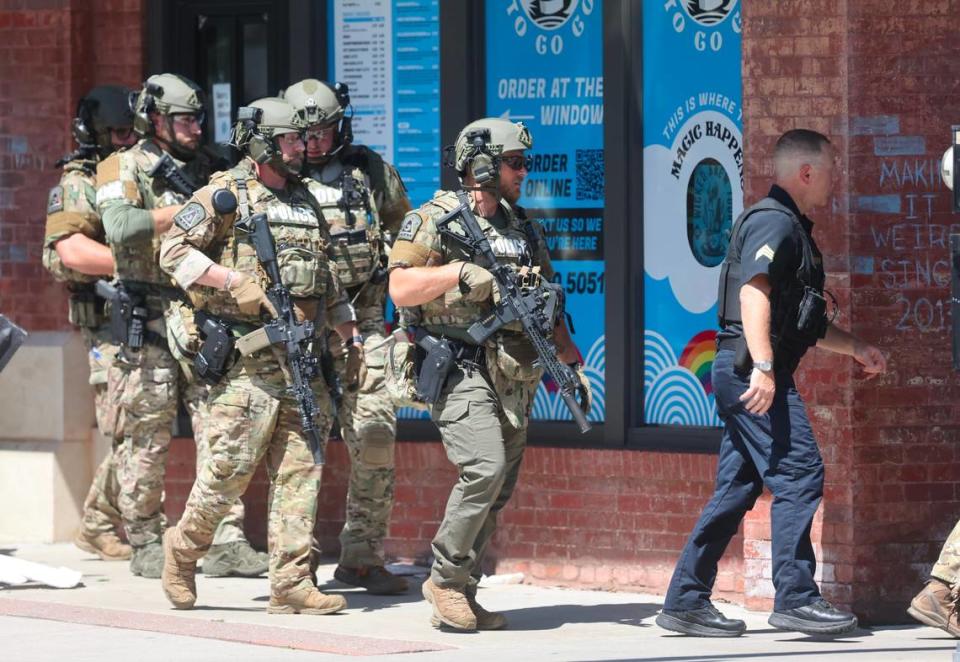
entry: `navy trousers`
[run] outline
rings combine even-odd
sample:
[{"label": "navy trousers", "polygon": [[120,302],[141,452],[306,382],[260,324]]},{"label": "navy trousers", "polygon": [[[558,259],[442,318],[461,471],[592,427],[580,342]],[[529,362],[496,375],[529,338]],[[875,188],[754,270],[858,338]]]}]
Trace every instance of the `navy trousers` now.
[{"label": "navy trousers", "polygon": [[765,486],[773,495],[771,512],[773,581],[776,591],[775,610],[779,611],[802,607],[819,599],[820,593],[814,578],[816,560],[810,538],[811,523],[823,494],[824,468],[803,402],[790,373],[777,374],[774,403],[765,415],[758,416],[747,411],[739,399],[749,386],[749,375],[740,376],[733,369],[734,351],[721,349],[714,359],[712,378],[719,413],[725,425],[720,450],[715,492],[703,511],[680,556],[665,599],[664,609],[683,611],[701,608],[708,604],[717,572],[717,564],[747,511],[751,509]]}]

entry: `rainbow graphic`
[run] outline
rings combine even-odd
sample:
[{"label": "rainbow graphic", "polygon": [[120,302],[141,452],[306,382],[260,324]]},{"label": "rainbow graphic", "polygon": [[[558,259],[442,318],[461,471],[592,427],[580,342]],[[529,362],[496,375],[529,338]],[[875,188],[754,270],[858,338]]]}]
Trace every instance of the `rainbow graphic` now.
[{"label": "rainbow graphic", "polygon": [[697,377],[703,386],[705,392],[708,396],[713,393],[712,386],[711,370],[716,352],[715,340],[717,335],[715,330],[706,330],[697,334],[688,342],[679,359],[678,365],[686,368]]},{"label": "rainbow graphic", "polygon": [[[712,346],[707,347],[697,340],[706,337],[707,332],[699,334],[692,339],[683,355],[688,366],[678,361],[673,349],[664,336],[648,328],[644,334],[644,419],[649,424],[700,426],[719,426],[715,402],[706,392],[705,383],[710,384],[710,371],[714,352]],[[697,366],[697,374],[688,365]]]}]

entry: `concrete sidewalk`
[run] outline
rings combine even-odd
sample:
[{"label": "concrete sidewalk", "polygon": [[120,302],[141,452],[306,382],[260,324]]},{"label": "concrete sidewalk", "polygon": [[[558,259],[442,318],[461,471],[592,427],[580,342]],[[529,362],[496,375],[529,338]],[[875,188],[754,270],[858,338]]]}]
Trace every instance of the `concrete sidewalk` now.
[{"label": "concrete sidewalk", "polygon": [[459,633],[436,630],[429,625],[429,608],[419,595],[420,575],[408,595],[396,597],[370,596],[361,591],[345,590],[332,581],[333,565],[320,569],[325,591],[343,591],[350,603],[347,612],[329,617],[267,615],[268,580],[198,578],[198,607],[190,611],[174,611],[164,598],[158,581],[130,576],[126,563],[105,563],[66,544],[19,547],[14,554],[19,558],[83,571],[84,587],[67,590],[31,587],[0,589],[0,660],[21,661],[47,660],[106,661],[120,659],[147,662],[157,660],[322,661],[362,655],[365,659],[419,662],[448,660],[494,662],[515,660],[687,662],[697,660],[757,660],[932,661],[951,662],[957,642],[940,631],[920,626],[862,629],[843,639],[821,639],[777,631],[766,624],[767,615],[721,604],[726,615],[746,620],[749,633],[738,639],[698,639],[671,635],[652,624],[661,602],[657,596],[557,589],[511,584],[484,586],[478,596],[485,607],[506,613],[511,629],[499,632]]}]

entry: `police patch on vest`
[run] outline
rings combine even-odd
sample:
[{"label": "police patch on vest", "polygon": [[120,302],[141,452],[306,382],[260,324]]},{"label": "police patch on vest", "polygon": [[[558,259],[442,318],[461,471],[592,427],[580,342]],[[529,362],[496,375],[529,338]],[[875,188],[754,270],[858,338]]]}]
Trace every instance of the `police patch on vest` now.
[{"label": "police patch on vest", "polygon": [[412,241],[422,223],[421,217],[417,213],[412,213],[405,216],[400,230],[397,236],[397,240],[403,240]]},{"label": "police patch on vest", "polygon": [[47,214],[52,214],[58,212],[63,211],[64,207],[64,192],[63,187],[58,185],[51,189],[48,196],[48,201]]},{"label": "police patch on vest", "polygon": [[207,215],[202,205],[196,202],[191,202],[173,217],[174,223],[180,228],[185,231],[189,231],[199,223]]},{"label": "police patch on vest", "polygon": [[755,255],[755,261],[758,261],[762,258],[767,258],[771,263],[774,259],[775,254],[771,247],[766,244],[758,250]]}]

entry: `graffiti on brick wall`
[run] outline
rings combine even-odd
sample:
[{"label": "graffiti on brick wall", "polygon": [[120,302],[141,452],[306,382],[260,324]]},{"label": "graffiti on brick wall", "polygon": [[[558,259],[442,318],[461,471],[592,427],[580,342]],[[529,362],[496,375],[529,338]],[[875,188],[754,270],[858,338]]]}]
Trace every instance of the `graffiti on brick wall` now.
[{"label": "graffiti on brick wall", "polygon": [[941,177],[939,156],[928,153],[925,137],[900,135],[899,118],[894,116],[854,118],[852,125],[854,134],[873,136],[878,185],[876,194],[855,196],[851,201],[852,211],[884,217],[868,226],[874,256],[852,257],[854,273],[875,275],[884,289],[895,293],[896,317],[894,328],[899,331],[941,332],[949,328],[950,320],[949,290],[950,282],[949,235],[960,232],[960,222],[950,222],[944,213],[948,192]]}]

